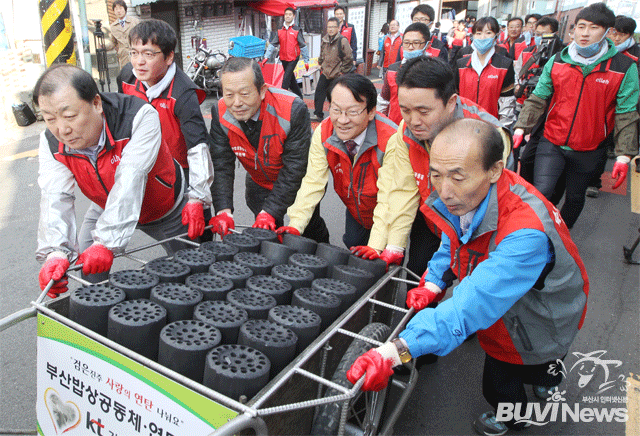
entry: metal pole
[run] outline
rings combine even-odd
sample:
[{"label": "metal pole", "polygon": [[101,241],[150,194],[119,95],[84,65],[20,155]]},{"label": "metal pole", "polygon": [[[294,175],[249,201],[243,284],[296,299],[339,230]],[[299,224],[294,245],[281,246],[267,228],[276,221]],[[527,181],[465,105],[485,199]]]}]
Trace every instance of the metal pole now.
[{"label": "metal pole", "polygon": [[39,8],[41,20],[41,26],[45,51],[46,65],[48,67],[55,63],[63,63],[76,64],[76,57],[74,45],[74,35],[68,0],[39,0]]},{"label": "metal pole", "polygon": [[80,26],[82,35],[81,39],[82,43],[83,61],[84,59],[83,66],[84,70],[91,74],[92,72],[92,68],[90,48],[88,30],[88,25],[86,11],[86,4],[85,0],[76,0],[78,5],[78,11],[80,22]]}]

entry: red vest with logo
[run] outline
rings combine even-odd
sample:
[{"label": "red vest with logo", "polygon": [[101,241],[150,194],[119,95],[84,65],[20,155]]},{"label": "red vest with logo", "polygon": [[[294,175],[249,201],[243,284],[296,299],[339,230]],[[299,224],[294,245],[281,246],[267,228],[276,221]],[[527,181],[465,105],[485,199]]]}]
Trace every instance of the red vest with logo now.
[{"label": "red vest with logo", "polygon": [[321,125],[321,140],[326,152],[329,168],[333,176],[335,190],[351,214],[363,227],[370,229],[373,224],[373,212],[377,202],[377,187],[378,171],[383,162],[384,154],[388,140],[397,130],[397,126],[386,117],[380,114],[376,114],[375,119],[369,123],[363,144],[359,148],[352,164],[343,142],[333,134],[334,128],[330,118],[325,119]]},{"label": "red vest with logo", "polygon": [[[150,104],[155,107],[159,114],[162,130],[162,138],[169,148],[171,154],[183,168],[188,168],[187,157],[187,148],[184,136],[181,130],[180,122],[175,113],[176,96],[179,96],[188,89],[195,89],[200,104],[206,99],[206,93],[195,85],[181,70],[177,68],[175,76],[168,88],[158,97],[154,99]],[[126,94],[135,96],[147,102],[148,100],[144,85],[134,76],[132,72],[127,73],[124,69],[121,74],[122,82],[122,91]],[[129,65],[124,68],[131,68]]]},{"label": "red vest with logo", "polygon": [[576,151],[594,151],[614,129],[615,110],[617,103],[617,94],[627,70],[634,63],[632,59],[620,53],[597,64],[585,78],[580,67],[563,61],[559,52],[555,57],[551,72],[551,78],[554,85],[554,91],[550,104],[545,126],[544,137],[557,146],[567,146]]},{"label": "red vest with logo", "polygon": [[387,36],[384,41],[383,47],[384,51],[384,58],[383,67],[388,68],[391,64],[395,63],[398,57],[400,49],[402,45],[402,34],[401,34],[392,41],[390,36]]},{"label": "red vest with logo", "polygon": [[471,274],[477,265],[487,259],[505,237],[518,230],[531,229],[542,231],[549,238],[554,254],[554,263],[546,268],[533,287],[510,308],[505,315],[489,328],[477,332],[480,345],[491,356],[501,361],[514,364],[541,364],[565,355],[577,331],[582,325],[586,314],[589,283],[584,265],[558,210],[531,185],[515,173],[505,169],[490,193],[489,203],[483,220],[467,244],[461,244],[455,229],[449,221],[431,207],[438,194],[434,194],[420,210],[450,238],[451,270],[460,281]]},{"label": "red vest with logo", "polygon": [[471,55],[467,55],[462,59],[458,61],[459,87],[459,95],[469,99],[477,103],[495,117],[498,117],[498,101],[503,87],[503,83],[510,65],[514,62],[508,58],[494,54],[487,65],[479,76],[471,65]]},{"label": "red vest with logo", "polygon": [[298,27],[292,24],[288,29],[284,27],[278,30],[278,35],[280,47],[279,56],[282,61],[294,61],[300,54],[300,47],[298,41],[298,35],[300,31]]},{"label": "red vest with logo", "polygon": [[345,24],[343,24],[340,33],[345,37],[346,37],[349,42],[350,44],[354,28]]},{"label": "red vest with logo", "polygon": [[526,41],[525,41],[523,36],[521,36],[511,45],[508,37],[505,42],[499,45],[506,49],[508,53],[508,57],[509,57],[513,60],[517,60],[524,49],[525,50],[528,46]]},{"label": "red vest with logo", "polygon": [[253,181],[264,188],[271,190],[280,170],[283,166],[281,157],[286,139],[290,131],[291,113],[293,102],[297,96],[290,92],[277,88],[268,88],[260,107],[259,119],[262,123],[261,128],[259,145],[257,150],[250,144],[239,123],[228,111],[223,99],[218,100],[218,109],[220,124],[224,132],[228,135],[231,148],[243,166],[250,175]]},{"label": "red vest with logo", "polygon": [[[144,103],[139,99],[113,93],[101,94],[106,122],[106,139],[105,146],[98,155],[95,166],[86,155],[67,152],[63,143],[58,142],[48,129],[45,134],[54,158],[65,165],[73,174],[79,188],[85,196],[102,208],[105,207],[109,194],[114,184],[116,170],[120,162],[123,151],[128,144],[132,134],[132,124],[134,116]],[[158,153],[155,165],[148,174],[144,197],[138,223],[145,224],[161,218],[172,209],[181,188],[176,183],[182,181],[175,175],[180,171],[164,142]]]},{"label": "red vest with logo", "polygon": [[389,88],[389,97],[388,118],[392,120],[394,123],[399,124],[402,120],[402,116],[399,105],[398,96],[398,87],[396,81],[396,77],[399,70],[401,66],[401,62],[396,62],[388,67],[387,74],[385,80],[387,80]]}]

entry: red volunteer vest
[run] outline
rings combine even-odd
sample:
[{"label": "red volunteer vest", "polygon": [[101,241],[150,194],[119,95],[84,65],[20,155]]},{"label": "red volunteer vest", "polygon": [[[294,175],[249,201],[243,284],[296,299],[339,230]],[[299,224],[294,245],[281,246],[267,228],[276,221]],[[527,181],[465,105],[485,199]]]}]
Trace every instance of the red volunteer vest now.
[{"label": "red volunteer vest", "polygon": [[278,30],[278,35],[280,47],[279,55],[281,60],[288,61],[294,61],[300,54],[300,47],[298,41],[299,30],[297,26],[291,25],[288,29],[284,27]]},{"label": "red volunteer vest", "polygon": [[399,124],[402,120],[402,116],[399,105],[398,96],[398,87],[396,81],[397,73],[402,64],[398,62],[391,65],[388,69],[386,79],[388,83],[390,95],[388,112],[388,116],[394,123]]},{"label": "red volunteer vest", "polygon": [[525,41],[523,36],[521,36],[511,45],[508,38],[505,42],[499,45],[506,49],[509,57],[513,60],[517,60],[524,49],[525,50],[528,46],[526,41]]},{"label": "red volunteer vest", "polygon": [[[158,112],[162,129],[162,139],[167,145],[172,155],[184,169],[188,168],[187,155],[187,149],[185,139],[182,133],[180,123],[175,114],[175,110],[176,98],[172,97],[175,78],[171,83],[166,97],[159,97],[154,99],[150,104],[155,107]],[[148,103],[149,102],[142,82],[136,79],[133,84],[122,81],[122,89],[125,94],[132,95],[137,97]],[[202,90],[198,89],[196,92],[200,104],[206,99],[206,93]]]},{"label": "red volunteer vest", "polygon": [[633,62],[630,58],[619,53],[595,66],[591,73],[584,77],[581,67],[563,62],[559,52],[555,57],[551,72],[551,77],[554,84],[562,84],[554,87],[554,91],[550,104],[545,126],[544,135],[549,141],[558,146],[567,146],[576,151],[588,151],[595,150],[600,144],[613,130],[618,91],[626,72]]},{"label": "red volunteer vest", "polygon": [[345,24],[343,24],[340,32],[342,35],[346,37],[349,42],[350,44],[351,42],[352,35],[354,28],[349,26],[348,26]]},{"label": "red volunteer vest", "polygon": [[[587,311],[586,300],[589,289],[588,277],[583,263],[558,210],[533,187],[516,174],[506,169],[494,187],[497,200],[497,225],[489,224],[485,227],[483,221],[470,241],[462,245],[455,230],[442,215],[425,204],[420,207],[423,212],[451,241],[451,269],[460,281],[472,273],[477,265],[488,258],[490,254],[506,236],[520,229],[533,229],[542,231],[548,236],[554,249],[555,263],[542,282],[544,287],[538,283],[524,296],[499,320],[487,329],[477,332],[480,344],[487,353],[500,361],[516,364],[544,363],[554,358],[544,353],[555,353],[555,359],[566,354],[570,342],[561,345],[557,344],[568,339],[561,337],[564,329],[580,329]],[[547,350],[534,349],[531,344],[536,342],[535,334],[552,337]],[[553,319],[557,332],[547,326],[540,326],[540,316],[536,313],[543,313]],[[496,213],[490,204],[485,218]],[[564,294],[563,298],[549,298],[555,292]],[[584,301],[584,306],[572,302],[572,298]],[[538,310],[521,310],[522,306]],[[543,296],[533,296],[534,290]],[[522,322],[521,327],[514,323],[518,320]],[[514,336],[520,336],[515,344]],[[513,313],[518,314],[515,322]],[[536,324],[541,331],[537,333]]]},{"label": "red volunteer vest", "polygon": [[283,166],[281,158],[283,147],[290,130],[292,104],[297,95],[277,88],[269,88],[261,104],[259,120],[262,121],[259,146],[257,150],[253,148],[239,124],[228,112],[223,99],[218,100],[218,112],[221,126],[229,138],[230,146],[240,162],[250,175],[253,181],[264,188],[271,190],[280,170]]},{"label": "red volunteer vest", "polygon": [[391,37],[387,36],[384,41],[383,47],[384,51],[384,58],[383,67],[387,68],[393,63],[395,63],[398,57],[399,51],[402,45],[402,33],[392,42]]},{"label": "red volunteer vest", "polygon": [[490,60],[488,65],[484,68],[480,76],[476,72],[471,65],[471,55],[467,55],[462,59],[458,61],[459,87],[459,95],[469,99],[477,103],[493,116],[498,118],[498,101],[503,87],[503,83],[507,73],[509,65],[513,60],[494,54]]},{"label": "red volunteer vest", "polygon": [[334,129],[330,118],[325,119],[321,126],[321,140],[326,151],[329,168],[333,176],[335,190],[351,214],[363,227],[370,229],[373,224],[373,212],[377,202],[377,187],[378,171],[383,162],[384,154],[388,140],[397,130],[397,126],[384,116],[376,113],[375,119],[369,123],[364,142],[361,146],[352,164],[343,142],[333,135]]}]

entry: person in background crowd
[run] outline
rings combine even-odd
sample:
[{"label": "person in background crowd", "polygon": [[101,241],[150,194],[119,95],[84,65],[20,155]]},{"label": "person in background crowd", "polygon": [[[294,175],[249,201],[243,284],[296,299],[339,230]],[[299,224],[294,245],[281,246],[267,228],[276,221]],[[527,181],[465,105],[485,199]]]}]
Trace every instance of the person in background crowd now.
[{"label": "person in background crowd", "polygon": [[507,50],[507,56],[514,61],[518,59],[521,53],[527,46],[527,42],[522,35],[523,21],[520,17],[516,17],[509,20],[507,26],[508,37],[506,41],[500,45]]},{"label": "person in background crowd", "polygon": [[510,128],[516,120],[514,89],[514,69],[512,60],[495,52],[496,39],[499,28],[497,20],[492,17],[483,17],[474,24],[473,30],[473,52],[459,60],[456,65],[457,69],[457,81],[460,96],[467,98],[481,106],[500,121],[504,127]]},{"label": "person in background crowd", "polygon": [[[211,109],[212,120],[210,133],[212,138],[211,154],[215,171],[211,190],[214,207],[217,213],[210,221],[213,231],[223,236],[229,233],[235,226],[233,218],[233,193],[236,157],[246,170],[245,197],[247,205],[257,218],[252,227],[274,230],[282,225],[286,209],[292,204],[306,170],[311,132],[308,109],[304,102],[293,93],[265,84],[259,64],[254,60],[242,57],[232,57],[227,60],[219,72],[222,85],[222,97]],[[328,230],[317,209],[313,213],[304,235],[319,242],[328,242]]]},{"label": "person in background crowd", "polygon": [[321,40],[321,51],[318,60],[321,70],[320,77],[316,86],[314,98],[314,107],[315,121],[320,122],[324,119],[324,113],[323,108],[327,95],[327,91],[331,85],[332,81],[341,75],[351,72],[353,68],[353,55],[347,38],[339,33],[339,21],[336,17],[332,17],[327,20],[326,33]]},{"label": "person in background crowd", "polygon": [[[33,100],[43,114],[46,130],[40,135],[38,184],[41,190],[40,213],[36,259],[44,262],[39,275],[41,290],[52,280],[56,282],[47,295],[53,298],[67,290],[66,271],[74,260],[83,265],[82,272],[89,281],[105,280],[115,255],[124,252],[136,228],[158,241],[184,233],[187,229],[182,223],[181,213],[187,203],[182,170],[162,140],[160,118],[153,107],[136,97],[115,93],[100,94],[92,76],[80,68],[66,64],[58,64],[44,71],[34,87]],[[91,202],[79,233],[76,232],[76,217],[74,207],[74,189],[76,185]],[[169,255],[185,247],[185,243],[174,241],[162,244]]]},{"label": "person in background crowd", "polygon": [[430,42],[430,35],[429,30],[426,25],[421,22],[414,22],[407,27],[403,36],[402,55],[402,60],[390,65],[386,74],[383,80],[383,86],[377,100],[377,111],[389,117],[394,123],[399,124],[402,119],[402,116],[398,102],[398,87],[396,83],[396,79],[397,73],[406,60],[414,58],[423,55],[432,56],[428,51],[428,47]]},{"label": "person in background crowd", "polygon": [[177,37],[170,25],[161,20],[149,19],[139,23],[130,31],[131,47],[130,56],[131,62],[123,68],[117,78],[118,91],[139,98],[155,107],[159,114],[161,121],[163,141],[167,144],[172,155],[183,169],[188,188],[189,200],[183,211],[184,224],[189,224],[189,237],[195,239],[203,234],[205,218],[204,208],[206,208],[206,219],[210,218],[211,194],[210,188],[213,178],[213,168],[209,151],[209,135],[199,106],[206,96],[175,63],[175,48],[177,44]]},{"label": "person in background crowd", "polygon": [[498,42],[499,44],[503,44],[507,39],[508,38],[508,34],[507,29],[505,24],[501,24],[500,28],[501,30],[499,35]]},{"label": "person in background crowd", "polygon": [[396,19],[390,21],[389,32],[384,41],[383,48],[383,76],[385,75],[388,68],[392,64],[397,60],[402,44],[402,34],[399,30],[399,23]]},{"label": "person in background crowd", "polygon": [[368,241],[374,214],[384,214],[386,205],[377,206],[377,194],[378,170],[382,164],[388,139],[396,132],[398,126],[381,114],[376,113],[376,88],[368,78],[357,74],[347,74],[335,79],[329,92],[330,116],[317,127],[312,139],[306,174],[293,204],[287,211],[290,221],[288,226],[278,229],[277,233],[290,233],[299,235],[305,228],[312,213],[325,194],[330,172],[334,183],[334,189],[346,207],[343,241],[346,247],[364,245]]},{"label": "person in background crowd", "polygon": [[353,60],[353,68],[354,70],[357,62],[357,37],[354,26],[355,25],[347,23],[346,18],[346,8],[342,6],[336,6],[334,9],[334,15],[339,21],[339,33],[347,38],[351,48]]},{"label": "person in background crowd", "polygon": [[[498,420],[495,411],[500,403],[516,404],[525,411],[528,401],[525,385],[533,385],[534,393],[540,398],[548,398],[562,380],[562,373],[549,371],[560,360],[564,359],[586,316],[589,281],[583,262],[565,224],[556,218],[557,210],[536,189],[514,173],[504,168],[502,139],[495,128],[482,121],[463,119],[450,124],[435,138],[430,153],[429,176],[435,190],[420,209],[442,230],[442,244],[431,260],[419,287],[409,290],[406,304],[418,311],[398,336],[357,358],[345,376],[354,384],[364,375],[363,391],[379,391],[387,385],[395,367],[427,353],[445,356],[460,345],[467,337],[476,332],[480,345],[486,353],[482,379],[482,393],[493,410],[481,414],[473,423],[473,429],[480,435],[501,436],[510,429],[519,430],[526,426],[525,422]],[[427,307],[430,302],[441,300],[455,279],[459,280],[450,297],[435,308]]]},{"label": "person in background crowd", "polygon": [[295,10],[291,7],[287,7],[284,13],[284,17],[283,27],[277,31],[265,53],[264,58],[269,59],[276,46],[279,46],[279,57],[284,69],[284,75],[281,89],[290,90],[301,98],[303,98],[303,96],[295,76],[295,69],[301,55],[303,59],[307,71],[309,64],[309,51],[300,28],[294,24],[295,14]]},{"label": "person in background crowd", "polygon": [[638,72],[636,63],[630,58],[618,52],[613,43],[606,38],[609,29],[615,25],[615,14],[603,3],[596,3],[579,11],[575,21],[575,40],[546,63],[536,87],[530,97],[525,101],[514,132],[514,146],[522,142],[523,135],[529,132],[542,116],[548,103],[551,108],[547,114],[544,135],[538,144],[534,167],[534,185],[546,198],[551,198],[560,177],[565,177],[565,199],[560,214],[570,230],[577,220],[584,206],[586,190],[590,181],[601,169],[601,159],[606,158],[606,149],[603,145],[612,131],[617,156],[611,176],[616,180],[615,189],[626,180],[630,159],[638,153]]},{"label": "person in background crowd", "polygon": [[453,22],[453,26],[449,32],[448,36],[449,54],[449,62],[452,62],[456,57],[457,52],[462,48],[467,46],[467,35],[466,30],[465,23],[457,20]]},{"label": "person in background crowd", "polygon": [[383,62],[383,55],[382,57],[384,41],[389,31],[389,23],[384,23],[379,33],[378,42],[378,49],[375,53],[378,57],[377,65],[380,70],[379,76],[383,78],[383,72],[382,68]]},{"label": "person in background crowd", "polygon": [[529,14],[525,16],[523,37],[528,47],[535,45],[534,35],[537,23],[542,17],[540,14],[535,13],[533,14]]},{"label": "person in background crowd", "polygon": [[114,0],[112,7],[113,11],[117,19],[110,24],[111,37],[111,41],[117,53],[120,68],[123,68],[129,61],[129,52],[130,48],[129,35],[130,31],[141,21],[136,17],[131,17],[127,15],[127,10],[128,8],[124,0]]},{"label": "person in background crowd", "polygon": [[[440,35],[440,24],[439,22],[435,24],[435,28],[431,35],[431,39],[428,51],[429,50],[432,56],[440,57],[445,61],[447,61],[449,56],[447,46],[439,39]],[[435,16],[435,11],[430,5],[424,4],[416,6],[412,11],[411,16],[412,23],[420,22],[424,24],[428,27],[433,23]]]}]

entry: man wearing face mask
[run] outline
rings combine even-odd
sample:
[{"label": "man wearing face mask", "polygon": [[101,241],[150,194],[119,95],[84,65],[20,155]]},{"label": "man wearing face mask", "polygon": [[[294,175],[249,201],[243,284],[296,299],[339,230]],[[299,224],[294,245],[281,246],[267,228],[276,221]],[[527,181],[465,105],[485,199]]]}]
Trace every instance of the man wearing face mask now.
[{"label": "man wearing face mask", "polygon": [[499,119],[503,126],[509,128],[515,121],[514,72],[512,60],[496,53],[494,48],[499,30],[499,25],[496,19],[492,17],[483,17],[475,23],[472,30],[474,38],[472,45],[474,49],[472,53],[459,60],[456,65],[458,86],[460,96],[467,98],[478,104],[495,117]]},{"label": "man wearing face mask", "polygon": [[636,23],[634,19],[626,16],[618,16],[616,19],[615,25],[611,32],[611,38],[615,45],[618,52],[623,54],[635,61],[637,66],[640,67],[640,46],[635,41],[633,37],[636,29]]},{"label": "man wearing face mask", "polygon": [[603,3],[596,3],[580,11],[576,17],[573,42],[547,62],[534,91],[525,102],[514,132],[514,146],[522,142],[523,136],[528,133],[542,115],[548,102],[551,108],[548,113],[543,137],[538,146],[534,169],[534,185],[545,197],[550,198],[561,176],[566,178],[565,199],[560,215],[571,229],[581,213],[585,200],[585,193],[590,180],[599,170],[598,164],[607,151],[603,145],[609,133],[613,131],[616,157],[611,177],[617,179],[614,190],[626,180],[630,159],[638,153],[638,73],[636,63],[628,57],[618,52],[613,43],[606,38],[610,28],[615,25],[615,14]]},{"label": "man wearing face mask", "polygon": [[399,124],[402,119],[402,116],[398,102],[398,88],[396,82],[397,73],[401,66],[408,60],[422,55],[433,56],[432,54],[427,52],[430,45],[430,33],[428,27],[424,24],[420,22],[414,22],[406,28],[403,38],[401,52],[402,50],[402,60],[394,63],[389,66],[387,73],[384,78],[383,86],[377,100],[377,111],[389,117],[394,123]]}]

